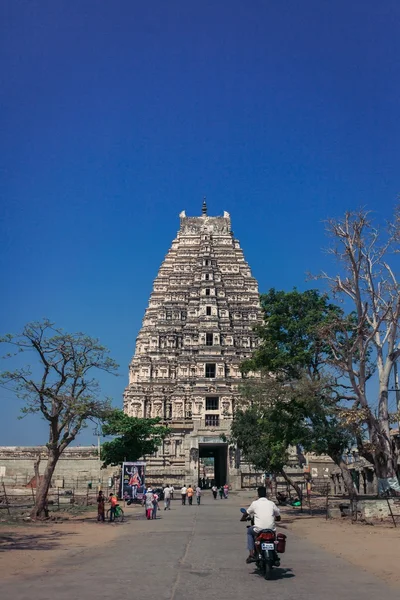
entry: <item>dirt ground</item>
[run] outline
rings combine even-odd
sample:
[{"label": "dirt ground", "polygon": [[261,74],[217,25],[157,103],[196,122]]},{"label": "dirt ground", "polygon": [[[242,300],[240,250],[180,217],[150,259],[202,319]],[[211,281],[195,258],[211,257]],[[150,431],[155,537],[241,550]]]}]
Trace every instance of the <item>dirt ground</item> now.
[{"label": "dirt ground", "polygon": [[[96,511],[74,516],[60,523],[26,524],[13,525],[0,524],[0,580],[18,578],[52,571],[52,564],[58,564],[61,558],[78,554],[110,542],[120,535],[123,524],[96,523]],[[400,587],[400,571],[398,567],[398,558],[400,554],[400,528],[396,529],[378,525],[372,526],[341,520],[326,521],[324,517],[302,515],[295,515],[289,510],[284,509],[282,522],[283,530],[287,530],[290,544],[290,532],[307,539],[328,552],[377,576],[393,586]],[[137,507],[126,507],[125,512],[129,520],[142,517],[143,508]]]},{"label": "dirt ground", "polygon": [[303,536],[311,542],[320,546],[330,553],[343,559],[377,576],[393,586],[400,587],[400,572],[399,567],[400,545],[400,528],[377,525],[373,526],[360,523],[352,523],[346,520],[325,520],[325,517],[314,517],[304,516],[292,518],[288,512],[286,520],[291,521],[287,526],[289,535],[291,529],[297,536]]},{"label": "dirt ground", "polygon": [[[66,555],[71,556],[81,553],[88,549],[106,544],[116,538],[125,524],[97,523],[97,511],[93,510],[77,516],[68,516],[68,520],[60,522],[55,522],[16,524],[0,524],[0,580],[43,573],[51,569],[51,565]],[[124,509],[128,517],[137,517],[140,511],[139,507]]]}]

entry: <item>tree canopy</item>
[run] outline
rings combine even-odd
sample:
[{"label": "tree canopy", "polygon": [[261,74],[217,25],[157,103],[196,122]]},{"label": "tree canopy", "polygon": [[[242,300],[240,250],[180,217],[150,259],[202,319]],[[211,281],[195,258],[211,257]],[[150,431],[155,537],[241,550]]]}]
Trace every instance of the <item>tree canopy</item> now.
[{"label": "tree canopy", "polygon": [[170,431],[167,427],[160,425],[161,419],[157,418],[149,419],[131,417],[127,415],[121,410],[115,409],[108,414],[103,423],[102,430],[104,436],[116,436],[115,438],[102,444],[101,451],[101,458],[103,462],[103,466],[120,464],[125,461],[134,461],[146,455],[154,454]]},{"label": "tree canopy", "polygon": [[326,355],[329,351],[329,346],[324,343],[319,332],[321,325],[332,322],[342,315],[342,310],[338,307],[329,302],[327,295],[321,294],[316,290],[308,290],[301,292],[295,289],[289,292],[278,291],[273,288],[266,294],[262,294],[260,298],[264,321],[257,329],[260,344],[251,358],[242,364],[242,370],[246,372],[262,370],[288,378],[298,378],[305,369],[312,376],[316,376],[326,361]]},{"label": "tree canopy", "polygon": [[[340,308],[330,302],[328,296],[315,290],[285,292],[272,289],[260,297],[265,322],[257,328],[260,344],[250,359],[242,367],[245,372],[260,371],[262,378],[252,378],[241,388],[250,416],[245,415],[246,410],[237,412],[234,417],[233,430],[235,440],[252,463],[261,459],[263,469],[279,472],[285,477],[284,467],[288,459],[289,446],[300,446],[306,450],[327,454],[346,472],[346,467],[342,458],[343,453],[353,440],[353,434],[340,418],[338,408],[341,386],[327,367],[331,351],[321,335],[324,327],[338,328],[348,319]],[[255,441],[245,441],[244,436],[252,432],[245,429],[251,422],[258,435]],[[349,492],[353,493],[348,472],[342,473],[349,487]]]},{"label": "tree canopy", "polygon": [[242,391],[244,401],[241,408],[235,411],[231,432],[231,438],[238,446],[249,462],[259,469],[277,474],[283,473],[284,466],[288,464],[289,452],[289,447],[299,443],[303,443],[308,434],[308,429],[304,421],[304,413],[296,402],[288,402],[288,391],[282,385],[280,381],[265,376],[261,381],[248,382]]},{"label": "tree canopy", "polygon": [[[289,462],[291,446],[297,450],[298,461],[301,454],[300,450],[329,455],[336,464],[345,470],[342,454],[352,444],[352,434],[336,415],[336,401],[331,397],[329,383],[322,379],[311,381],[308,376],[297,380],[286,381],[265,375],[261,379],[249,381],[242,389],[244,405],[235,413],[231,431],[231,440],[236,443],[248,461],[261,470],[282,476],[301,493],[286,472],[285,467]],[[352,495],[353,489],[349,473],[343,474]]]}]

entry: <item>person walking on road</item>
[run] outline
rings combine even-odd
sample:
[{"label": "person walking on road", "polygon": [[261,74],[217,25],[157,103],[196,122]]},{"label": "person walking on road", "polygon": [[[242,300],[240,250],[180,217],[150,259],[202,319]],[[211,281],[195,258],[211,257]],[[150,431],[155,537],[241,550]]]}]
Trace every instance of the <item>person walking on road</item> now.
[{"label": "person walking on road", "polygon": [[198,486],[197,486],[195,491],[196,497],[197,505],[200,505],[201,495],[201,488]]},{"label": "person walking on road", "polygon": [[191,485],[189,485],[189,488],[187,490],[187,495],[189,503],[189,505],[193,505],[192,504],[193,499],[194,491]]},{"label": "person walking on road", "polygon": [[218,489],[216,485],[213,485],[215,486],[211,486],[213,487],[211,488],[214,499],[217,499],[217,495]]},{"label": "person walking on road", "polygon": [[105,522],[105,498],[103,492],[100,490],[97,497],[98,510],[97,521],[100,521]]},{"label": "person walking on road", "polygon": [[145,498],[146,517],[148,521],[152,518],[153,510],[153,504],[154,496],[151,487],[149,487],[146,493]]},{"label": "person walking on road", "polygon": [[229,488],[228,484],[225,484],[223,488],[224,494],[224,498],[227,499],[228,497]]},{"label": "person walking on road", "polygon": [[152,515],[152,519],[156,519],[157,517],[157,510],[159,506],[158,503],[158,498],[159,500],[158,494],[154,493],[153,496],[153,506]]},{"label": "person walking on road", "polygon": [[187,488],[185,484],[184,484],[182,488],[181,487],[181,491],[182,505],[185,505],[186,503],[187,492]]},{"label": "person walking on road", "polygon": [[224,490],[222,485],[221,485],[218,491],[219,491],[219,493],[220,499],[222,499],[224,495]]},{"label": "person walking on road", "polygon": [[170,486],[171,493],[170,495],[171,501],[174,497],[174,486],[172,486],[174,485]]},{"label": "person walking on road", "polygon": [[167,484],[163,491],[164,495],[164,510],[170,510],[171,493],[171,489],[169,485]]}]

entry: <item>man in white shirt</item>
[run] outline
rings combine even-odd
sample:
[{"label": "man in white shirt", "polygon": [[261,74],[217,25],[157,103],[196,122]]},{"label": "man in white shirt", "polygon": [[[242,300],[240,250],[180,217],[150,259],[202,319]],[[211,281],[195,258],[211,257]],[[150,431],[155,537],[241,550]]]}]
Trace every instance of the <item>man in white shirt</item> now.
[{"label": "man in white shirt", "polygon": [[182,505],[185,505],[186,503],[187,492],[187,488],[185,484],[184,484],[182,488],[181,487],[181,491]]},{"label": "man in white shirt", "polygon": [[198,484],[195,490],[195,493],[196,497],[197,505],[200,505],[202,491]]},{"label": "man in white shirt", "polygon": [[164,497],[164,510],[170,510],[171,490],[170,486],[167,484],[163,491]]},{"label": "man in white shirt", "polygon": [[249,556],[246,561],[248,563],[253,562],[255,553],[255,538],[257,533],[262,530],[267,529],[275,530],[275,520],[280,520],[280,512],[276,505],[266,497],[267,495],[267,491],[265,487],[258,487],[258,500],[252,502],[247,511],[243,516],[241,520],[246,520],[248,516],[252,517],[254,520],[254,526],[247,528],[247,545],[249,552]]}]

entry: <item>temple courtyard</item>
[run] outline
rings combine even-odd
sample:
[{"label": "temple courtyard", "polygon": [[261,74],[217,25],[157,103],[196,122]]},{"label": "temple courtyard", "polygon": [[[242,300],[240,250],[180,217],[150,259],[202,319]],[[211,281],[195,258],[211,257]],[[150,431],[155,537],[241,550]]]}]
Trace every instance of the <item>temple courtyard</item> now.
[{"label": "temple courtyard", "polygon": [[206,493],[200,506],[181,506],[179,500],[174,500],[170,512],[161,510],[157,521],[145,521],[141,507],[126,507],[127,520],[121,524],[96,523],[91,515],[59,523],[44,525],[10,526],[2,522],[0,530],[0,597],[16,600],[117,599],[147,598],[163,600],[183,600],[192,597],[209,600],[234,598],[265,597],[272,593],[280,600],[338,600],[358,600],[380,596],[388,600],[399,598],[400,581],[397,572],[397,558],[400,549],[398,530],[325,521],[318,517],[296,517],[286,508],[281,529],[288,535],[287,552],[282,556],[281,568],[276,570],[274,581],[266,581],[254,572],[252,565],[245,565],[245,523],[240,522],[239,506],[249,504],[250,495],[233,495],[227,500],[214,500]]}]

